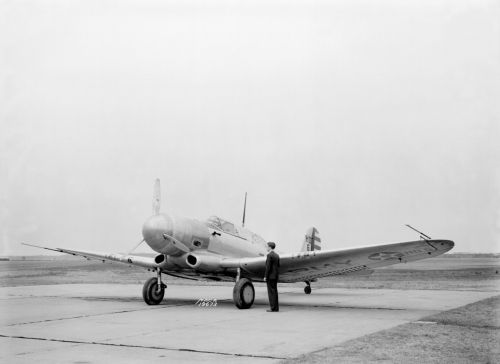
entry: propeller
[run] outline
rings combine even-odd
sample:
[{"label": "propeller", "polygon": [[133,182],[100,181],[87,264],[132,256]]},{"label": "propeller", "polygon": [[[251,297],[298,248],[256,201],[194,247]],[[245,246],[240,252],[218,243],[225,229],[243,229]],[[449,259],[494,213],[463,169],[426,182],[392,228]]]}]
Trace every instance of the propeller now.
[{"label": "propeller", "polygon": [[144,242],[146,241],[143,238],[136,246],[127,253],[129,255],[135,250]]},{"label": "propeller", "polygon": [[[160,210],[161,202],[161,191],[160,180],[158,177],[155,181],[153,194],[152,207],[152,211],[154,215],[158,215]],[[145,242],[145,239],[142,239],[135,247],[128,252],[128,254],[130,254],[135,250],[144,242]]]},{"label": "propeller", "polygon": [[156,178],[154,186],[153,198],[152,207],[153,213],[154,215],[158,215],[160,210],[161,204],[161,194],[160,179]]}]

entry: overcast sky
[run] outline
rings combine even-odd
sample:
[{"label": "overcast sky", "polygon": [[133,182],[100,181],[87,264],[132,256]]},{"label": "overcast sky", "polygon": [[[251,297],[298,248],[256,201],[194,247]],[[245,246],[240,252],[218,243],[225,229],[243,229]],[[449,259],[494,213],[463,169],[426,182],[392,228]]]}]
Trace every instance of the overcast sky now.
[{"label": "overcast sky", "polygon": [[307,227],[317,226],[326,249],[418,239],[418,235],[402,225],[411,223],[434,238],[454,239],[457,252],[500,252],[500,2],[492,0],[344,1],[204,1],[98,0],[0,1],[0,78],[0,224],[2,245],[0,255],[42,253],[18,243],[29,242],[67,248],[109,251],[129,251],[141,238],[142,222],[150,215],[154,178],[162,180],[162,211],[203,219],[213,214],[240,223],[244,193],[248,192],[247,227],[269,240],[276,241],[281,251],[299,250]]}]

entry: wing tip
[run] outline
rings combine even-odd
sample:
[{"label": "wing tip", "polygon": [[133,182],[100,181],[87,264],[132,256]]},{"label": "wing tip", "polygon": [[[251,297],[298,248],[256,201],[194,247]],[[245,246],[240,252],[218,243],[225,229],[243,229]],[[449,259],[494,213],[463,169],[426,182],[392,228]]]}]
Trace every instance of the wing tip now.
[{"label": "wing tip", "polygon": [[41,249],[49,250],[59,252],[64,252],[59,248],[51,248],[43,246],[33,244],[25,243],[19,243],[26,246],[28,246],[33,247]]}]

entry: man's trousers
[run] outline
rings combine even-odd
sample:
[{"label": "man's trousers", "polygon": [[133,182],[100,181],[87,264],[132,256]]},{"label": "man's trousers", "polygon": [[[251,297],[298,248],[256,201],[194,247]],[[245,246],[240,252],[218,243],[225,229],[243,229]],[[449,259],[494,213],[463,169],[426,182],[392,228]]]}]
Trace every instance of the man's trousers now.
[{"label": "man's trousers", "polygon": [[269,279],[265,282],[267,283],[267,288],[270,306],[271,310],[274,311],[279,311],[278,292],[277,286],[278,280],[276,279]]}]

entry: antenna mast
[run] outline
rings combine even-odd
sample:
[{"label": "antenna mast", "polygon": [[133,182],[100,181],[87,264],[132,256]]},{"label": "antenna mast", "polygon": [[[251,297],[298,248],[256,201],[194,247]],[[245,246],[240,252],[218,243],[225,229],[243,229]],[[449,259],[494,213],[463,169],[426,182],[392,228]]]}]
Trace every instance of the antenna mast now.
[{"label": "antenna mast", "polygon": [[247,192],[245,192],[244,206],[242,222],[242,227],[246,226],[245,225],[246,208],[247,194]]},{"label": "antenna mast", "polygon": [[420,238],[423,240],[432,240],[432,238],[424,233],[416,229],[408,224],[404,224],[408,227],[416,232],[420,234]]}]

